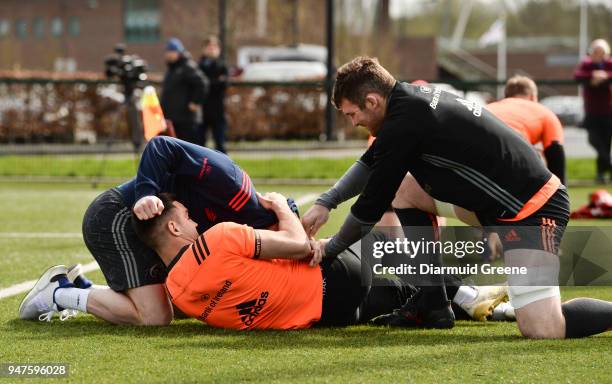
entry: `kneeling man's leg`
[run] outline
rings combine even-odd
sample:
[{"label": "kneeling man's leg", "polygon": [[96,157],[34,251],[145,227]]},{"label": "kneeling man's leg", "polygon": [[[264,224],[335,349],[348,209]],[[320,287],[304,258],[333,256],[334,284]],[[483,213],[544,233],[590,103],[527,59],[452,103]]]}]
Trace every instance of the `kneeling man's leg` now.
[{"label": "kneeling man's leg", "polygon": [[555,282],[559,269],[556,255],[539,250],[516,249],[506,252],[506,265],[515,266],[527,266],[529,276],[521,284],[521,280],[509,276],[509,293],[511,302],[515,309],[516,318],[519,329],[525,337],[551,339],[584,337],[604,332],[612,329],[612,302],[588,298],[582,298],[574,299],[562,304],[560,298],[559,287],[555,285],[541,285]]},{"label": "kneeling man's leg", "polygon": [[[100,266],[110,289],[99,290],[95,289],[88,296],[86,306],[87,312],[110,322],[118,324],[153,325],[165,325],[171,322],[173,313],[171,304],[163,285],[166,274],[165,268],[158,256],[138,239],[131,225],[131,210],[125,206],[118,191],[111,189],[100,196],[91,204],[85,215],[83,223],[83,237],[88,248]],[[72,297],[76,296],[78,292],[70,291]],[[72,308],[59,302],[61,306]]]}]

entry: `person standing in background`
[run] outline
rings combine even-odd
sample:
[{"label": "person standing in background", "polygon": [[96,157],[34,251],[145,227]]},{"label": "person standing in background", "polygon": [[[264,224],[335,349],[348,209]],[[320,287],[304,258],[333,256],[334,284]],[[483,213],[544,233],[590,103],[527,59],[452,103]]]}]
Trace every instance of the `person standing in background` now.
[{"label": "person standing in background", "polygon": [[167,64],[167,70],[163,80],[161,100],[162,109],[166,118],[170,120],[178,138],[198,145],[197,124],[197,116],[200,109],[203,104],[209,88],[209,83],[207,79],[201,72],[180,40],[176,38],[170,38],[167,43],[165,49],[165,60]]},{"label": "person standing in background", "polygon": [[565,153],[563,145],[563,127],[557,116],[549,109],[543,105],[538,103],[538,90],[534,81],[530,77],[515,75],[506,81],[505,92],[505,98],[499,101],[488,104],[486,108],[502,121],[522,135],[531,145],[541,144],[543,153],[548,169],[560,179],[562,183],[566,185],[565,170]]},{"label": "person standing in background", "polygon": [[582,82],[585,114],[584,125],[588,132],[588,140],[597,152],[597,173],[596,182],[602,184],[606,182],[606,172],[612,180],[612,167],[610,154],[612,139],[612,92],[611,88],[612,70],[612,60],[610,56],[610,45],[603,39],[596,39],[591,44],[588,56],[583,59],[576,69],[574,75],[576,80]]},{"label": "person standing in background", "polygon": [[225,145],[227,128],[227,124],[224,105],[225,91],[227,86],[228,70],[224,62],[219,59],[221,50],[219,41],[216,36],[212,35],[207,38],[203,41],[202,55],[199,62],[199,69],[206,75],[210,81],[210,92],[207,101],[202,107],[203,117],[203,121],[200,127],[199,134],[203,144],[206,146],[208,128],[212,126],[212,131],[216,149],[222,153],[226,153]]}]

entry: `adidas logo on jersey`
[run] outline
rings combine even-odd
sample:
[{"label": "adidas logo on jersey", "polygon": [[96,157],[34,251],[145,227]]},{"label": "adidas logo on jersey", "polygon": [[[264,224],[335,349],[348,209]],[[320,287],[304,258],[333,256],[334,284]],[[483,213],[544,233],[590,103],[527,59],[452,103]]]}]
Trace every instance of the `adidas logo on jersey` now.
[{"label": "adidas logo on jersey", "polygon": [[252,325],[255,319],[261,312],[268,299],[269,293],[266,291],[261,293],[259,298],[242,303],[236,306],[240,318],[243,323],[248,327]]},{"label": "adidas logo on jersey", "polygon": [[479,117],[482,115],[482,107],[480,104],[473,101],[469,101],[461,98],[456,98],[457,101],[466,107],[469,111],[473,113],[474,116]]},{"label": "adidas logo on jersey", "polygon": [[510,242],[516,242],[521,240],[520,236],[517,233],[514,229],[511,229],[505,236],[505,241]]},{"label": "adidas logo on jersey", "polygon": [[214,223],[212,222],[216,222],[217,218],[217,216],[215,212],[212,209],[208,208],[204,208],[205,214],[209,222]]}]

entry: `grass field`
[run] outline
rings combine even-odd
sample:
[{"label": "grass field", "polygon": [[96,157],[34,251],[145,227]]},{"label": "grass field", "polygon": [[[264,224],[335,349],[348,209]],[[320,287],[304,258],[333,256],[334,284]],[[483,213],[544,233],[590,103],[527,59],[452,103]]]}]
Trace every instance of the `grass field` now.
[{"label": "grass field", "polygon": [[[51,323],[17,321],[17,309],[23,294],[0,300],[0,363],[17,362],[43,363],[62,362],[70,364],[70,377],[61,381],[98,383],[253,382],[386,382],[417,383],[466,382],[521,383],[562,382],[597,383],[612,382],[612,333],[579,340],[549,341],[532,341],[521,339],[514,323],[482,323],[459,321],[453,330],[397,330],[360,326],[341,329],[320,329],[286,332],[266,331],[238,332],[212,329],[192,320],[180,320],[167,327],[142,328],[112,326],[85,314],[63,323],[57,320]],[[101,190],[78,184],[54,184],[0,183],[0,250],[0,289],[35,278],[50,265],[92,261],[79,235],[82,216],[88,204]],[[612,287],[573,287],[562,289],[564,299],[583,295],[612,300]],[[274,190],[296,197],[322,191],[324,187],[266,186],[259,190]],[[336,211],[322,232],[323,236],[333,234],[349,208],[346,204]],[[573,208],[583,204],[591,188],[575,188],[570,190]],[[98,270],[88,275],[97,283],[105,282]],[[589,225],[610,225],[603,222],[589,221]],[[0,384],[12,380],[0,377]]]},{"label": "grass field", "polygon": [[[135,174],[137,163],[132,155],[112,155],[107,158],[99,155],[62,155],[50,156],[0,156],[0,177],[12,177],[19,176],[32,177],[47,176],[71,178],[82,177],[130,177]],[[240,166],[248,172],[253,179],[308,179],[312,178],[321,179],[338,179],[348,167],[354,163],[356,157],[328,158],[295,158],[288,161],[284,158],[271,157],[255,158],[241,158],[239,153],[233,158]],[[569,180],[585,180],[592,181],[595,177],[595,163],[593,159],[567,159],[567,173]]]}]

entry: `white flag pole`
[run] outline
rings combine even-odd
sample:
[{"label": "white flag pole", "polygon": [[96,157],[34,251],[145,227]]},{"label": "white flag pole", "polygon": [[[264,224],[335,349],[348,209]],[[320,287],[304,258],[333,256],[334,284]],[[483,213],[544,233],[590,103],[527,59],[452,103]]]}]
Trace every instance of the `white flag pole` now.
[{"label": "white flag pole", "polygon": [[[588,37],[588,4],[587,0],[581,0],[580,5],[580,14],[579,37],[579,52],[578,63],[584,58],[587,53]],[[578,86],[578,94],[582,97],[582,87]]]},{"label": "white flag pole", "polygon": [[588,40],[588,5],[587,0],[581,0],[580,5],[580,14],[579,37],[579,61],[585,56],[587,52]]},{"label": "white flag pole", "polygon": [[[498,42],[497,51],[497,78],[498,82],[505,82],[507,77],[507,35],[506,18],[506,14],[505,7],[502,6],[501,9],[500,19],[502,23],[502,29],[501,38]],[[498,85],[497,90],[497,98],[499,99],[503,98],[504,94],[504,85]]]}]

